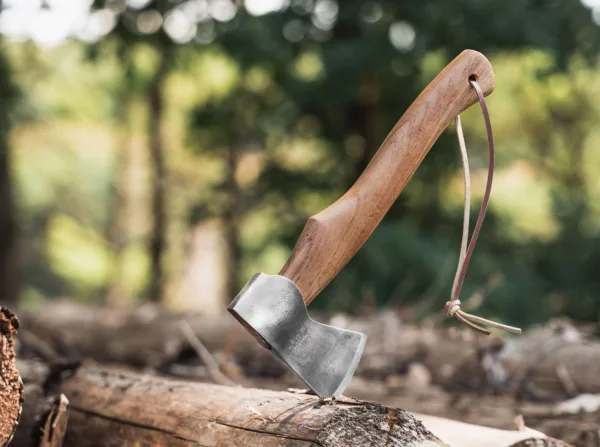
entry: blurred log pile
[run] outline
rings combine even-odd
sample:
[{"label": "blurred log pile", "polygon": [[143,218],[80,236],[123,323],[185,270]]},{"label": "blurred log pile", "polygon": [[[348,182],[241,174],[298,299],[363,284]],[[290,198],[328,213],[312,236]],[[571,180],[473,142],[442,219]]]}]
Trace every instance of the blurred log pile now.
[{"label": "blurred log pile", "polygon": [[[346,391],[346,395],[379,403],[378,412],[396,408],[498,429],[507,434],[526,426],[578,447],[600,447],[600,340],[594,338],[593,329],[576,327],[565,321],[555,321],[530,331],[518,338],[485,337],[455,328],[435,329],[404,323],[395,311],[387,310],[359,319],[338,315],[316,318],[333,325],[363,332],[369,336],[366,350],[355,376]],[[42,433],[60,439],[64,434],[63,423],[68,412],[65,397],[77,396],[77,411],[71,411],[74,427],[88,427],[90,415],[99,410],[104,414],[103,423],[90,429],[125,434],[135,429],[118,426],[108,408],[127,408],[139,415],[140,402],[122,391],[140,385],[133,379],[119,379],[120,370],[146,378],[140,382],[157,381],[154,387],[139,390],[141,396],[161,387],[179,387],[168,385],[174,378],[187,379],[190,389],[182,390],[183,395],[213,395],[200,382],[233,383],[278,391],[302,387],[297,378],[261,347],[227,314],[220,318],[171,314],[149,304],[134,310],[93,308],[64,301],[55,301],[33,314],[22,314],[17,346],[26,384],[23,419],[14,441],[15,446],[44,445],[57,446],[62,444],[25,444],[18,436],[31,437],[32,429],[48,426]],[[256,391],[257,395],[246,395],[251,414],[246,415],[268,424],[271,412],[254,407],[270,392]],[[426,427],[451,446],[452,433],[460,431],[455,425],[444,433],[444,423],[433,429],[426,423]],[[284,402],[316,398],[302,394],[275,393]],[[516,443],[518,438],[501,446],[566,445],[544,440],[545,444]],[[230,409],[227,392],[223,390],[217,404]],[[196,439],[199,445],[236,445]],[[150,400],[161,408],[166,404],[157,397]],[[445,419],[430,418],[430,423],[441,420],[446,424],[459,424]],[[136,431],[153,422],[140,420]],[[317,421],[321,410],[314,410]],[[232,424],[247,423],[236,419]]]}]

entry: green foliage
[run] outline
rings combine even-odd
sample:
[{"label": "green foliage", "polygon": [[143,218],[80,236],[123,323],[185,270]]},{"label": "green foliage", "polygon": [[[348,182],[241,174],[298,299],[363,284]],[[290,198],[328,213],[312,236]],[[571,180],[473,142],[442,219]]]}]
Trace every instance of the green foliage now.
[{"label": "green foliage", "polygon": [[[281,230],[273,232],[272,246],[293,245],[307,216],[322,209],[324,203],[315,203],[302,209],[303,197],[328,191],[335,199],[358,176],[390,128],[431,78],[454,56],[467,47],[490,54],[498,71],[497,91],[490,101],[497,134],[501,172],[492,201],[492,212],[466,281],[465,298],[493,275],[501,273],[503,280],[484,303],[484,311],[521,324],[531,323],[565,311],[580,318],[597,319],[598,312],[574,303],[578,294],[592,294],[592,279],[580,273],[590,261],[565,246],[589,245],[591,236],[567,229],[586,216],[567,203],[586,202],[583,185],[575,191],[583,166],[575,167],[572,144],[582,144],[598,117],[590,96],[577,89],[598,84],[584,74],[595,61],[599,31],[587,10],[576,2],[513,2],[498,4],[464,1],[460,2],[407,2],[383,3],[343,2],[333,29],[325,31],[316,28],[310,14],[304,14],[296,8],[258,18],[240,14],[234,26],[218,34],[216,43],[245,70],[258,70],[269,77],[261,82],[274,100],[263,106],[265,95],[243,102],[246,87],[241,86],[234,93],[198,110],[195,125],[214,137],[223,130],[229,144],[245,139],[264,149],[266,162],[253,194],[264,198],[259,207],[275,199],[282,208]],[[458,250],[460,223],[460,189],[455,187],[459,160],[454,139],[450,133],[442,136],[380,228],[314,305],[351,308],[350,296],[359,301],[372,295],[374,303],[394,303],[424,296],[438,276],[445,277],[437,301],[440,306],[448,295],[454,263]],[[307,171],[294,164],[279,164],[269,154],[287,151],[295,138],[319,140],[328,157]],[[417,34],[412,48],[398,50],[390,40],[391,26],[399,21]],[[238,132],[233,114],[250,110],[246,127],[259,131],[263,122],[273,124],[263,135]],[[465,117],[470,134],[481,142],[483,125],[475,107]],[[293,43],[285,39],[283,30],[292,22],[306,31],[307,37]],[[472,153],[478,144],[470,143],[475,172],[487,162]],[[228,147],[227,142],[205,139],[200,147]],[[558,269],[573,282],[556,287]],[[561,168],[559,173],[546,172],[542,167],[549,162]],[[558,256],[558,244],[579,261]],[[538,47],[537,51],[519,53],[519,48]],[[302,133],[301,122],[308,123],[309,135]],[[253,265],[252,251],[246,251],[247,262]],[[496,113],[497,96],[505,102]],[[521,170],[514,160],[522,160]]]},{"label": "green foliage", "polygon": [[97,289],[103,286],[109,278],[110,260],[110,255],[100,235],[80,225],[72,218],[62,215],[55,215],[49,223],[47,239],[49,260],[55,272],[70,282],[75,286],[74,295],[85,296],[87,289]]},{"label": "green foliage", "polygon": [[[83,150],[89,143],[73,135],[82,121],[94,121],[115,139],[127,128],[139,139],[145,130],[144,95],[156,69],[159,51],[168,55],[167,130],[171,176],[171,220],[178,232],[171,240],[181,240],[187,227],[217,216],[237,228],[243,281],[256,269],[275,274],[295,242],[307,217],[333,202],[356,180],[398,118],[439,70],[466,47],[482,51],[491,59],[497,75],[497,90],[489,99],[498,150],[498,167],[489,216],[467,278],[463,299],[497,275],[502,279],[484,300],[482,312],[513,324],[529,324],[563,313],[586,321],[600,318],[600,281],[594,271],[600,255],[600,159],[598,126],[600,86],[596,72],[600,30],[589,10],[577,1],[512,0],[503,2],[455,1],[291,1],[289,7],[257,17],[238,6],[230,20],[215,19],[208,12],[195,22],[195,38],[180,44],[163,27],[144,34],[141,19],[159,12],[166,26],[169,15],[192,5],[185,1],[149,1],[143,8],[123,10],[112,34],[94,45],[72,43],[53,50],[37,50],[22,44],[11,47],[11,61],[27,94],[19,109],[23,134],[15,133],[17,173],[26,237],[31,240],[27,275],[31,301],[37,300],[36,291],[94,297],[103,294],[115,260],[105,238],[116,163],[113,148],[91,129],[84,131],[91,145],[104,151]],[[429,302],[435,311],[447,299],[458,253],[462,211],[462,187],[455,136],[451,130],[443,134],[379,229],[314,305],[352,311],[358,301],[375,305]],[[481,174],[487,165],[482,119],[475,106],[463,116],[471,155],[476,211],[482,188]],[[126,275],[138,294],[147,278],[147,258],[143,249],[147,215],[140,211]],[[124,103],[143,104],[132,123],[124,123]],[[136,160],[140,183],[147,181],[145,160]],[[32,122],[44,120],[46,127],[36,128]],[[95,1],[95,8],[105,8],[107,2]]]}]

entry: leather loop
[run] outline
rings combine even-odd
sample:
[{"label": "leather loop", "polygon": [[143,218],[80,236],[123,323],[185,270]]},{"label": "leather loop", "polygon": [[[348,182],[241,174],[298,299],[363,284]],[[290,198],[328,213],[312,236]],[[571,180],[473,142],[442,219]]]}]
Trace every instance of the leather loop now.
[{"label": "leather loop", "polygon": [[457,278],[456,287],[452,296],[453,300],[458,298],[463,285],[467,269],[476,245],[487,210],[491,193],[495,163],[495,151],[491,123],[489,113],[485,101],[484,95],[477,81],[473,80],[469,80],[477,95],[479,103],[481,107],[484,118],[487,133],[489,156],[489,162],[486,186],[481,206],[474,230],[467,249],[464,261],[462,264]]},{"label": "leather loop", "polygon": [[456,318],[462,323],[474,330],[487,335],[492,332],[478,325],[482,324],[516,334],[521,334],[521,329],[497,323],[487,319],[470,314],[460,309],[461,303],[459,298],[466,274],[487,210],[491,193],[495,163],[495,151],[490,117],[482,90],[476,80],[469,79],[469,83],[475,91],[483,114],[487,134],[489,154],[489,161],[487,181],[482,203],[471,240],[467,244],[469,228],[470,202],[470,176],[467,152],[461,125],[460,116],[456,118],[457,131],[462,160],[465,182],[465,201],[462,239],[459,260],[451,294],[451,300],[446,303],[445,312],[447,316]]}]

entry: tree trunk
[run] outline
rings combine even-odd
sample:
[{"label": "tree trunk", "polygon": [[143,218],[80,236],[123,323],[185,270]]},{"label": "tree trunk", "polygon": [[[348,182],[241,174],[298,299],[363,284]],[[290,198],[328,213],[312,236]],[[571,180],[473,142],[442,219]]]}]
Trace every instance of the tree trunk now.
[{"label": "tree trunk", "polygon": [[17,250],[18,235],[14,204],[14,198],[11,177],[10,149],[8,144],[10,128],[10,120],[9,116],[16,94],[10,78],[10,68],[3,54],[0,54],[0,96],[2,100],[0,104],[0,303],[8,305],[15,305],[18,299],[19,287],[18,248]]},{"label": "tree trunk", "polygon": [[131,300],[131,294],[123,277],[124,265],[124,254],[129,242],[129,205],[131,198],[129,175],[129,169],[131,165],[131,157],[132,133],[130,119],[132,98],[129,91],[120,92],[124,96],[117,113],[119,122],[123,124],[119,138],[115,149],[114,176],[112,187],[112,200],[107,233],[107,238],[112,248],[115,260],[105,302],[113,306],[123,305]]},{"label": "tree trunk", "polygon": [[9,305],[13,305],[17,302],[19,289],[17,251],[17,231],[13,200],[13,195],[10,174],[10,158],[8,146],[4,137],[0,143],[0,302]]},{"label": "tree trunk", "polygon": [[157,69],[148,89],[149,109],[149,141],[152,169],[152,215],[153,223],[150,244],[151,266],[151,281],[149,293],[149,298],[153,301],[162,301],[164,297],[164,288],[165,280],[162,260],[165,249],[167,224],[166,219],[167,170],[164,151],[162,130],[165,104],[163,94],[164,86],[168,70],[168,54],[162,45],[158,50],[159,60]]},{"label": "tree trunk", "polygon": [[239,284],[239,274],[241,267],[241,255],[239,229],[240,222],[239,203],[240,190],[236,178],[236,173],[238,166],[238,149],[234,143],[227,151],[227,168],[225,184],[225,189],[228,198],[228,202],[223,217],[225,229],[225,236],[227,256],[227,262],[226,266],[227,276],[227,284],[226,288],[227,298],[227,303],[235,297],[240,291]]},{"label": "tree trunk", "polygon": [[183,268],[179,278],[176,299],[177,308],[190,312],[200,312],[204,315],[213,315],[218,318],[223,314],[226,307],[226,297],[228,293],[229,279],[228,265],[229,261],[228,251],[223,249],[227,243],[222,219],[203,219],[202,221],[190,227],[187,232],[183,258]]},{"label": "tree trunk", "polygon": [[362,151],[360,156],[354,165],[350,173],[348,180],[348,188],[353,185],[363,172],[378,149],[381,142],[378,127],[378,108],[380,99],[379,80],[375,74],[371,73],[364,73],[361,80],[360,101],[348,108],[348,118],[352,130],[358,133],[362,140]]}]

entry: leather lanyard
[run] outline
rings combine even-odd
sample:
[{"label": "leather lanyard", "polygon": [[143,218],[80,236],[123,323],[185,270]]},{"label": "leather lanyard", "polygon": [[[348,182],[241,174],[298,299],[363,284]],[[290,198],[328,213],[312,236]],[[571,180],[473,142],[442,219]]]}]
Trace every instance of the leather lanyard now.
[{"label": "leather lanyard", "polygon": [[462,239],[459,260],[451,294],[451,300],[446,303],[445,308],[446,316],[455,317],[461,322],[476,331],[489,335],[491,331],[479,325],[485,325],[515,334],[521,334],[521,329],[505,325],[467,313],[460,308],[461,302],[459,298],[469,264],[485,218],[489,202],[494,172],[494,144],[490,117],[482,90],[476,80],[470,79],[469,82],[475,91],[482,110],[486,128],[489,152],[489,165],[485,191],[481,206],[474,230],[470,240],[467,245],[469,226],[470,204],[470,176],[467,152],[459,115],[456,119],[458,140],[461,153],[465,182],[465,198]]}]

